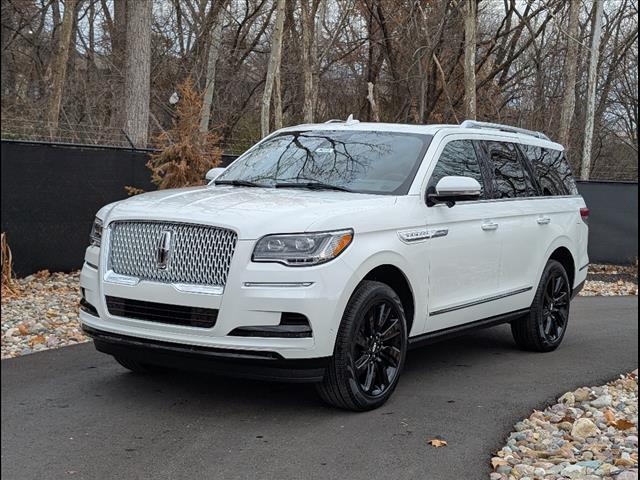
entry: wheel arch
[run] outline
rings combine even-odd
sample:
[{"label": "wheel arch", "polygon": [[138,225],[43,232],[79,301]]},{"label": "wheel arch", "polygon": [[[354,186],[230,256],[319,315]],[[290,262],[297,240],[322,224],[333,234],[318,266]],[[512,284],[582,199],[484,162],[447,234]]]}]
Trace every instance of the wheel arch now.
[{"label": "wheel arch", "polygon": [[358,284],[363,281],[370,280],[377,281],[386,284],[396,292],[403,306],[407,322],[407,332],[410,332],[414,322],[415,312],[415,301],[413,291],[410,283],[403,271],[395,265],[389,264],[381,264],[369,271]]},{"label": "wheel arch", "polygon": [[540,266],[537,278],[536,286],[539,282],[545,267],[549,260],[555,260],[561,263],[567,272],[567,273],[572,291],[575,286],[575,281],[577,270],[577,264],[576,257],[574,253],[575,249],[569,237],[565,237],[563,236],[556,239],[548,248],[544,256],[545,261],[543,265]]},{"label": "wheel arch", "polygon": [[[390,251],[382,251],[362,262],[350,280],[343,299],[342,308],[344,309],[349,300],[362,281],[373,280],[388,284],[398,295],[403,305],[407,321],[407,332],[411,336],[411,329],[415,326],[420,329],[423,325],[416,325],[416,319],[420,318],[421,308],[416,299],[427,293],[420,288],[421,281],[415,268],[411,268],[404,258],[397,253]],[[426,289],[426,266],[425,268],[425,276],[422,280]]]}]

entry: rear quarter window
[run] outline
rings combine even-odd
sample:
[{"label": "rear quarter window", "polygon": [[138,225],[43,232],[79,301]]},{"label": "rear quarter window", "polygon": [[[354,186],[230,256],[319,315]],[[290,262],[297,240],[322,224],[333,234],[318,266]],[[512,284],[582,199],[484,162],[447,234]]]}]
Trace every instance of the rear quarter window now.
[{"label": "rear quarter window", "polygon": [[543,196],[572,195],[577,195],[578,192],[575,180],[572,174],[570,166],[563,151],[556,150],[529,145],[521,145],[522,151],[531,164],[535,176],[539,184]]},{"label": "rear quarter window", "polygon": [[506,142],[494,141],[483,141],[484,147],[486,151],[489,163],[493,170],[494,182],[494,196],[497,198],[511,198],[537,196],[537,192],[529,172],[524,166],[517,151],[515,144]]}]

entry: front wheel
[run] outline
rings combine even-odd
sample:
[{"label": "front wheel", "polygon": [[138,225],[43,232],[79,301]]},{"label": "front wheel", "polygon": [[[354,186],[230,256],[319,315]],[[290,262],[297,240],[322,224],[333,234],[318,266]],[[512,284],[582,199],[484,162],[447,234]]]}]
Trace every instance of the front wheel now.
[{"label": "front wheel", "polygon": [[404,363],[407,347],[407,331],[405,314],[399,297],[388,285],[373,281],[363,281],[355,291],[346,308],[337,337],[333,356],[322,383],[318,385],[318,391],[323,400],[336,407],[357,411],[371,410],[384,404],[396,388]]},{"label": "front wheel", "polygon": [[560,344],[565,334],[568,322],[571,293],[571,288],[566,271],[562,264],[554,260],[549,260],[543,273],[529,314],[512,322],[511,327],[513,336],[518,346],[526,350],[544,352],[555,350]]}]

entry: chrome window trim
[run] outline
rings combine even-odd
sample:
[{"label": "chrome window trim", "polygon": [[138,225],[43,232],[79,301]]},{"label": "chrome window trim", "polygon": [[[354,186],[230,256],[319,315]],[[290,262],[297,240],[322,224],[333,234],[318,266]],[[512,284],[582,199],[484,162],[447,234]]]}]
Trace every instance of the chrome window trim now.
[{"label": "chrome window trim", "polygon": [[[483,203],[493,203],[515,201],[538,200],[561,199],[580,199],[584,198],[580,195],[565,195],[561,196],[543,196],[523,197],[505,198],[491,199],[471,200],[467,200],[456,202],[456,205],[472,204]],[[433,207],[448,207],[443,204],[438,204]]]}]

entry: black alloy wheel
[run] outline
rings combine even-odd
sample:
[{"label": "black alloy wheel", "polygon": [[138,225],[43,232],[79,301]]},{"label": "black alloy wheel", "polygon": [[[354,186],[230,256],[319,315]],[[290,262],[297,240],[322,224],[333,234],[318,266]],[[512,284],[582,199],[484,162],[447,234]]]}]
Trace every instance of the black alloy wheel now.
[{"label": "black alloy wheel", "polygon": [[378,303],[373,304],[364,316],[355,339],[353,357],[356,376],[363,393],[372,397],[382,396],[394,382],[399,370],[401,360],[402,338],[402,330],[400,324],[400,313],[394,304],[382,298]]},{"label": "black alloy wheel", "polygon": [[529,313],[511,323],[511,328],[514,339],[519,347],[526,350],[541,352],[548,352],[556,349],[562,341],[566,332],[569,319],[571,294],[572,290],[566,270],[562,264],[554,260],[549,260],[543,272],[530,309]]},{"label": "black alloy wheel", "polygon": [[540,324],[542,330],[542,334],[549,343],[554,343],[561,339],[567,324],[569,311],[570,292],[566,276],[556,270],[548,279],[546,284],[542,310],[542,320]]},{"label": "black alloy wheel", "polygon": [[334,406],[355,411],[364,411],[376,408],[385,403],[396,388],[404,363],[408,343],[406,319],[402,303],[394,290],[388,285],[380,282],[367,280],[360,284],[347,304],[337,336],[333,355],[322,382],[318,386],[318,391],[323,400]]}]

